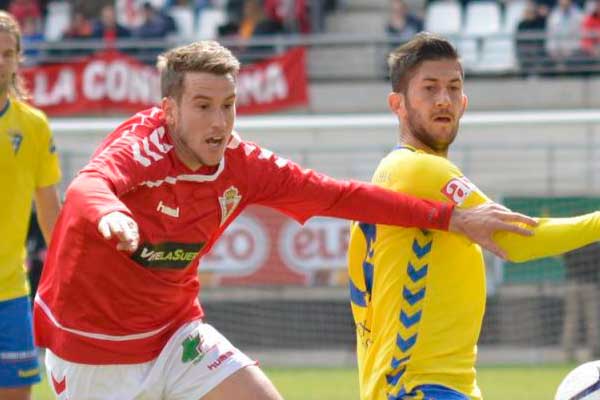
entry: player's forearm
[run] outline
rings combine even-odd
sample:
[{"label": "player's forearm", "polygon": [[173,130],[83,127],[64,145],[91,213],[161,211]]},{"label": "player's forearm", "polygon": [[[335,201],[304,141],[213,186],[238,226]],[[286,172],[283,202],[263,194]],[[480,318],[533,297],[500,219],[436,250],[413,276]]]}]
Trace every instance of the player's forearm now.
[{"label": "player's forearm", "polygon": [[600,211],[576,217],[568,218],[539,218],[539,224],[534,230],[534,235],[526,237],[504,232],[497,232],[494,236],[494,240],[507,252],[509,261],[522,262],[538,258],[558,255],[600,240]]},{"label": "player's forearm", "polygon": [[38,222],[46,243],[49,244],[53,228],[58,217],[60,209],[60,201],[57,188],[54,184],[47,187],[43,187],[36,189],[35,196],[36,211]]},{"label": "player's forearm", "polygon": [[106,215],[114,211],[119,211],[131,215],[130,211],[119,199],[110,183],[98,173],[85,173],[80,173],[73,181],[67,190],[65,202],[71,203],[72,207],[80,216],[96,225],[102,216]]},{"label": "player's forearm", "polygon": [[401,193],[388,190],[371,184],[352,182],[349,188],[340,196],[332,207],[321,215],[356,220],[363,222],[429,229],[448,230],[453,208],[452,204],[421,199]]}]

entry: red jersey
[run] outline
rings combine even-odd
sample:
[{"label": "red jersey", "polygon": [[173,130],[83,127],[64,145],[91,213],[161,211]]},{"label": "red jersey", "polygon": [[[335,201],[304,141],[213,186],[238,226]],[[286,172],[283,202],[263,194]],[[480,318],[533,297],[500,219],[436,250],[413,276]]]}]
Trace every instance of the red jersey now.
[{"label": "red jersey", "polygon": [[[251,143],[243,141],[234,133],[219,165],[192,171],[177,158],[161,109],[154,108],[139,113],[124,123],[105,139],[90,161],[68,187],[64,205],[54,230],[34,307],[35,338],[39,346],[48,348],[65,360],[88,364],[121,364],[145,362],[156,358],[172,334],[184,323],[203,317],[203,312],[198,300],[199,281],[197,271],[201,257],[208,251],[231,221],[250,204],[259,204],[277,209],[302,223],[312,216],[329,216],[379,223],[447,230],[452,209],[448,204],[420,200],[365,183],[336,180],[299,166]],[[97,228],[100,217],[114,211],[120,211],[131,216],[139,225],[140,247],[132,254],[115,250],[116,242],[103,239]]]}]

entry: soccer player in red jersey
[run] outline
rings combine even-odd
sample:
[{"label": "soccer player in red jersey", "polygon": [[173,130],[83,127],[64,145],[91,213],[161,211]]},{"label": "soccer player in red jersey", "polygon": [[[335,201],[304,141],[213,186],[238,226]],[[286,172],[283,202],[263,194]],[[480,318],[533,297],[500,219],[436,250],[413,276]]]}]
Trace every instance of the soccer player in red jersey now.
[{"label": "soccer player in red jersey", "polygon": [[51,242],[34,309],[35,334],[38,346],[47,347],[46,362],[49,379],[59,399],[206,399],[210,400],[281,399],[280,395],[255,363],[203,320],[203,312],[198,300],[198,264],[224,230],[249,204],[259,204],[280,210],[300,222],[317,215],[430,229],[451,230],[461,233],[499,253],[490,237],[495,230],[505,229],[526,234],[530,232],[513,222],[535,223],[531,219],[494,204],[463,211],[443,203],[421,200],[364,183],[339,181],[301,167],[243,139],[233,132],[236,94],[235,80],[240,64],[229,51],[215,42],[205,41],[173,49],[160,57],[162,105],[136,114],[108,136],[70,186]]}]

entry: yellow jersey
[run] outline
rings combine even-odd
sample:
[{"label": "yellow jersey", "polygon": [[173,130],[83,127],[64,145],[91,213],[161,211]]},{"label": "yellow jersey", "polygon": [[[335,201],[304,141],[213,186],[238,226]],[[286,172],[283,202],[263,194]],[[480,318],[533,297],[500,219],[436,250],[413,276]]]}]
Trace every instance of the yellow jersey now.
[{"label": "yellow jersey", "polygon": [[2,239],[0,243],[0,301],[27,295],[29,291],[25,268],[25,245],[29,224],[33,197],[35,189],[53,185],[59,182],[61,177],[59,163],[48,122],[44,113],[14,98],[9,98],[6,107],[0,111],[0,185],[2,189],[0,193],[0,235]]},{"label": "yellow jersey", "polygon": [[[360,223],[353,223],[348,256],[351,305],[357,333],[357,353],[361,400],[402,399],[402,394],[424,385],[441,385],[465,394],[469,399],[482,399],[476,382],[475,367],[478,340],[486,303],[485,265],[480,247],[464,236],[454,233]],[[401,146],[383,159],[374,174],[372,182],[386,188],[432,200],[452,201],[457,207],[471,208],[488,202],[488,198],[447,159],[420,151],[408,146]],[[540,219],[532,237],[526,237],[508,233],[495,233],[494,238],[514,262],[562,253],[600,239],[600,212],[575,218]]]}]

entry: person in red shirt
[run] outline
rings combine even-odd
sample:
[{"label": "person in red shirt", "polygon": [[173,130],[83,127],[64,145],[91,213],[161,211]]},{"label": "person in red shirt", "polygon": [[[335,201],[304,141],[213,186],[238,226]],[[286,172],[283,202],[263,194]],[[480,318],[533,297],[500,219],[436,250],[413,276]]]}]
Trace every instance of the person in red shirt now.
[{"label": "person in red shirt", "polygon": [[582,24],[581,35],[582,35],[581,46],[582,51],[588,56],[593,58],[600,59],[600,0],[595,0],[593,3],[593,10],[583,18]]},{"label": "person in red shirt", "polygon": [[8,7],[8,11],[17,21],[20,26],[24,26],[25,22],[27,18],[31,18],[35,20],[35,23],[38,28],[41,27],[41,19],[42,15],[41,11],[40,6],[37,0],[12,0]]},{"label": "person in red shirt", "polygon": [[251,399],[280,400],[281,396],[256,364],[202,319],[204,314],[198,300],[199,281],[197,271],[199,263],[228,225],[251,203],[278,209],[301,223],[317,215],[462,233],[502,255],[490,236],[500,228],[529,235],[529,230],[515,222],[534,224],[533,220],[492,203],[473,210],[462,210],[445,203],[422,200],[365,183],[336,180],[300,166],[242,138],[234,130],[236,90],[234,85],[240,64],[230,51],[213,41],[203,41],[170,50],[158,58],[163,98],[159,107],[141,111],[122,124],[103,141],[87,165],[71,183],[51,241],[34,306],[35,339],[38,345],[46,348],[46,366],[55,394],[61,399]]}]

